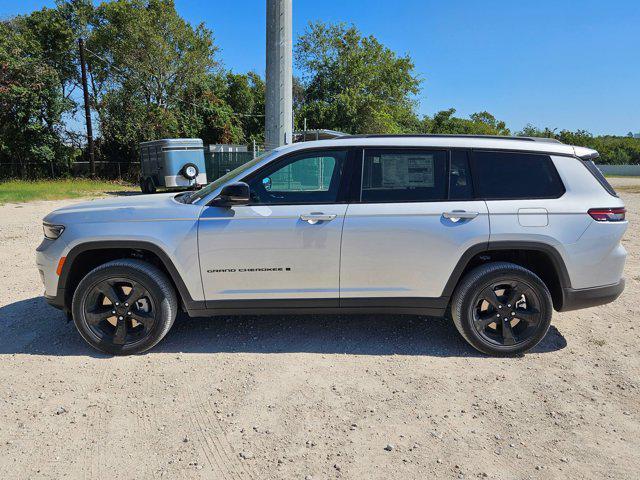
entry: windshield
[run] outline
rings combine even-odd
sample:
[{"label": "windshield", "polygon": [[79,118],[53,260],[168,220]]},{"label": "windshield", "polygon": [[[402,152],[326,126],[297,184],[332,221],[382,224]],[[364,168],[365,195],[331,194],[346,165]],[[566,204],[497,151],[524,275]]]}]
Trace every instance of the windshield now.
[{"label": "windshield", "polygon": [[230,180],[259,163],[274,152],[272,150],[257,157],[222,176],[198,191],[191,194],[188,199],[188,203],[193,203],[205,197]]}]

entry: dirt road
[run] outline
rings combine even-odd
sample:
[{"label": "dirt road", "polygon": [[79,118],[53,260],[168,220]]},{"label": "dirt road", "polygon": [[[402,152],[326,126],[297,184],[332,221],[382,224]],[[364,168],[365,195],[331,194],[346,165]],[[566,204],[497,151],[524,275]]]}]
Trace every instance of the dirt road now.
[{"label": "dirt road", "polygon": [[624,180],[622,195],[627,204],[631,225],[624,242],[629,252],[626,290],[617,303],[584,311],[556,315],[548,335],[535,351],[519,359],[498,359],[479,356],[460,339],[454,327],[444,320],[401,316],[224,318],[208,320],[179,320],[163,342],[147,355],[113,359],[93,352],[60,313],[45,304],[33,253],[41,238],[41,217],[68,202],[46,202],[0,206],[0,479],[119,478],[224,479],[397,479],[470,478],[527,479],[638,478],[640,451],[640,181]]}]

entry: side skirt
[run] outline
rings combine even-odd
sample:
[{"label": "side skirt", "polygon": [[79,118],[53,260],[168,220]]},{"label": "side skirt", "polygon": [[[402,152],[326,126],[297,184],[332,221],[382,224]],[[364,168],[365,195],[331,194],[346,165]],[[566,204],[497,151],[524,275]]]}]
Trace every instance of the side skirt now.
[{"label": "side skirt", "polygon": [[280,315],[329,314],[394,314],[435,316],[439,317],[444,315],[449,302],[449,297],[427,298],[381,298],[320,299],[289,299],[267,300],[225,300],[202,302],[197,302],[199,308],[187,308],[187,314],[192,317],[206,317],[228,315]]}]

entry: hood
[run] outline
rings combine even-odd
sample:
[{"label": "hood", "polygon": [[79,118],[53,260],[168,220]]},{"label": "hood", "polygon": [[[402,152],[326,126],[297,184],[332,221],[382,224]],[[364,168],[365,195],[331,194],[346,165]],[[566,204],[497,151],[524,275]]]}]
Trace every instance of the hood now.
[{"label": "hood", "polygon": [[110,198],[93,200],[72,205],[53,211],[42,220],[48,223],[66,225],[74,223],[128,222],[170,219],[197,219],[202,206],[179,203],[173,198],[178,194],[172,193],[145,195],[121,196]]}]

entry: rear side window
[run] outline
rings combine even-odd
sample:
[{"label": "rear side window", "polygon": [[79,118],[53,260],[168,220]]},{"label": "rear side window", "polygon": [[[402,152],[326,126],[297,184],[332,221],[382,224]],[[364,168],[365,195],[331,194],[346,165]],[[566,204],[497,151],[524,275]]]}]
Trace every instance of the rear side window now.
[{"label": "rear side window", "polygon": [[526,199],[557,198],[564,194],[565,190],[560,178],[550,157],[546,155],[511,152],[493,152],[475,151],[473,155],[473,174],[478,196],[485,199]]},{"label": "rear side window", "polygon": [[447,183],[446,174],[448,152],[435,150],[385,149],[383,150],[366,150],[363,162],[363,168],[361,198],[362,202],[376,203],[393,202],[413,202],[445,200]]}]

